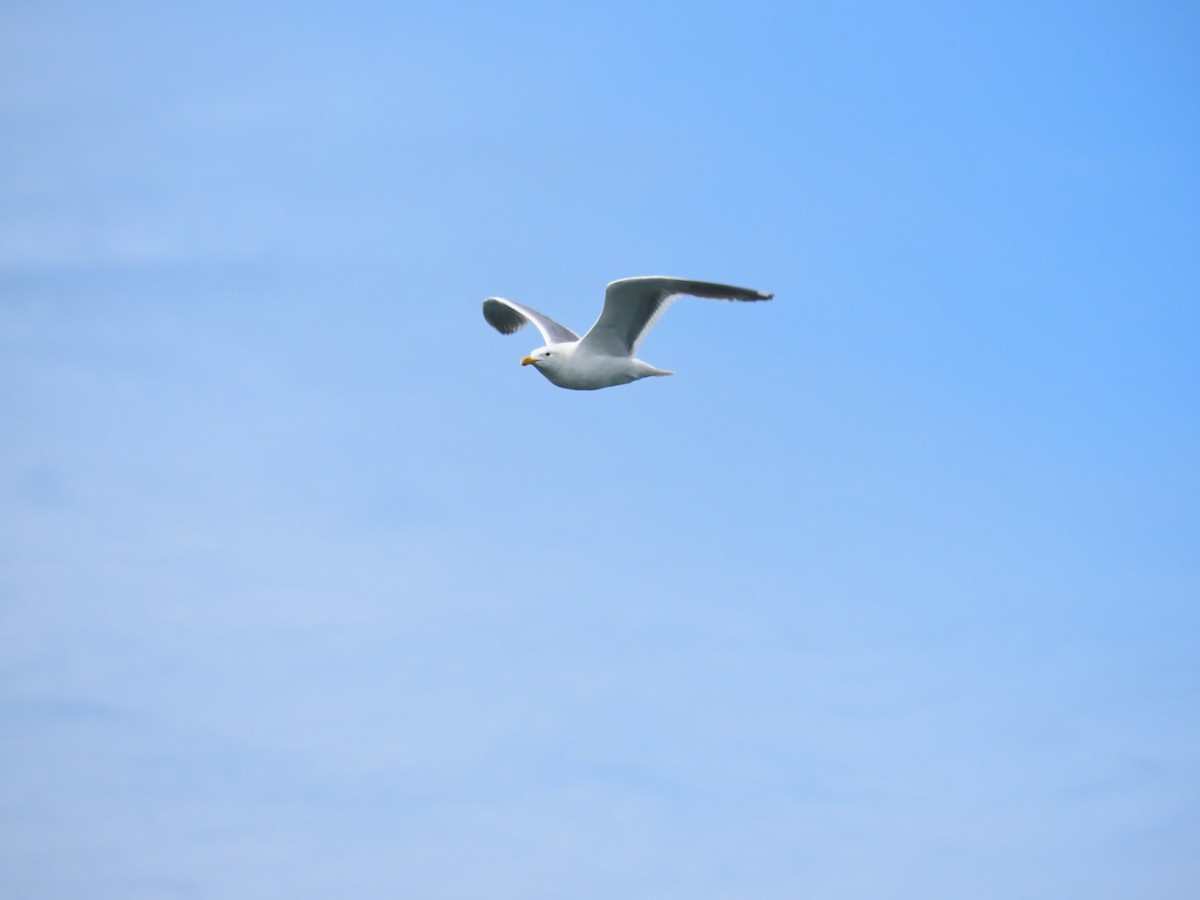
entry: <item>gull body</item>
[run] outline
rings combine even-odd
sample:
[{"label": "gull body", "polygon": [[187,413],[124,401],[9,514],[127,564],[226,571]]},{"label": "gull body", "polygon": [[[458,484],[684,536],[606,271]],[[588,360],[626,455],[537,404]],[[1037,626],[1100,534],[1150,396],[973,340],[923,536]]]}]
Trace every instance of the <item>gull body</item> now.
[{"label": "gull body", "polygon": [[531,365],[556,386],[574,390],[594,390],[625,384],[647,377],[673,375],[633,356],[640,342],[673,301],[682,295],[738,301],[770,300],[773,294],[728,285],[659,276],[647,276],[614,281],[607,286],[603,310],[593,327],[581,338],[574,332],[533,309],[502,298],[488,298],[483,305],[484,318],[502,334],[512,334],[532,322],[546,343],[522,359],[521,366]]},{"label": "gull body", "polygon": [[594,390],[628,383],[645,377],[672,375],[670,371],[659,369],[639,359],[628,356],[616,356],[579,352],[581,341],[550,344],[533,351],[521,360],[522,366],[531,365],[552,383],[560,387],[575,390]]}]

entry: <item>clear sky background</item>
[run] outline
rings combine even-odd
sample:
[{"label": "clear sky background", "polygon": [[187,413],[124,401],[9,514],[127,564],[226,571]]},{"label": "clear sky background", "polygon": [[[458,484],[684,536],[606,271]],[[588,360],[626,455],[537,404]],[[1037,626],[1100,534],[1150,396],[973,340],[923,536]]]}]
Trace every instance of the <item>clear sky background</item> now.
[{"label": "clear sky background", "polygon": [[[0,9],[0,893],[13,898],[834,898],[1197,898],[1200,881],[1200,10],[1190,2],[762,2],[149,4],[37,1]],[[479,315],[484,296],[507,295],[582,331],[597,315],[606,281],[646,273],[725,281],[776,293],[769,305],[680,301],[642,346],[642,357],[679,375],[590,394],[561,391],[518,363],[537,335],[498,336]]]}]

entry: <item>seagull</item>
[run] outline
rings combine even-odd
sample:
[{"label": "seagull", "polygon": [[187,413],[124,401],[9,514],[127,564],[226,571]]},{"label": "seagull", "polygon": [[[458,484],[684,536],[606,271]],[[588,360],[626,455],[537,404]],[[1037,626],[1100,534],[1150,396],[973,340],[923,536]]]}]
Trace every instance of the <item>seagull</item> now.
[{"label": "seagull", "polygon": [[723,284],[658,276],[623,278],[607,285],[602,312],[592,328],[582,337],[537,311],[507,299],[492,297],[483,301],[483,316],[501,334],[513,334],[531,322],[541,334],[545,344],[522,359],[521,366],[531,365],[557,387],[575,390],[594,390],[626,384],[649,376],[667,376],[675,373],[657,368],[635,357],[637,346],[674,300],[683,295],[735,301],[759,301],[772,299],[773,294]]}]

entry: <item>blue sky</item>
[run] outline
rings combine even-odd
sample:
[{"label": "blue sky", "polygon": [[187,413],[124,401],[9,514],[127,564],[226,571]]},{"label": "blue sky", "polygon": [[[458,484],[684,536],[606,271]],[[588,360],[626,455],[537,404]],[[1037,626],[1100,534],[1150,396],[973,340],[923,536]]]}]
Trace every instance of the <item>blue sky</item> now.
[{"label": "blue sky", "polygon": [[[158,5],[6,3],[0,20],[0,616],[0,888],[22,898],[929,898],[1192,898],[1200,891],[1200,466],[1200,13],[1188,3],[759,3]],[[479,316],[484,296],[509,296],[584,330],[609,279],[665,273],[775,291],[773,304],[678,303],[642,346],[642,357],[679,375],[587,395],[559,390],[516,363],[537,339],[496,335]]]}]

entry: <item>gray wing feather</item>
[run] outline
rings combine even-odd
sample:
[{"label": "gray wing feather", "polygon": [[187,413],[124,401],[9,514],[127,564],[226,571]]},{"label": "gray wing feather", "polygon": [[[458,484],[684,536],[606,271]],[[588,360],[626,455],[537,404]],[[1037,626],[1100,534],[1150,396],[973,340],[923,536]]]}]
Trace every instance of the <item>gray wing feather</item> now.
[{"label": "gray wing feather", "polygon": [[579,335],[535,310],[504,298],[487,298],[483,303],[483,314],[486,321],[502,334],[511,334],[520,330],[528,322],[532,323],[539,331],[547,344],[579,341]]},{"label": "gray wing feather", "polygon": [[621,279],[607,285],[604,308],[599,318],[581,341],[580,350],[605,355],[633,355],[642,339],[675,299],[682,295],[737,301],[755,301],[770,300],[774,294],[724,284],[656,276]]}]

